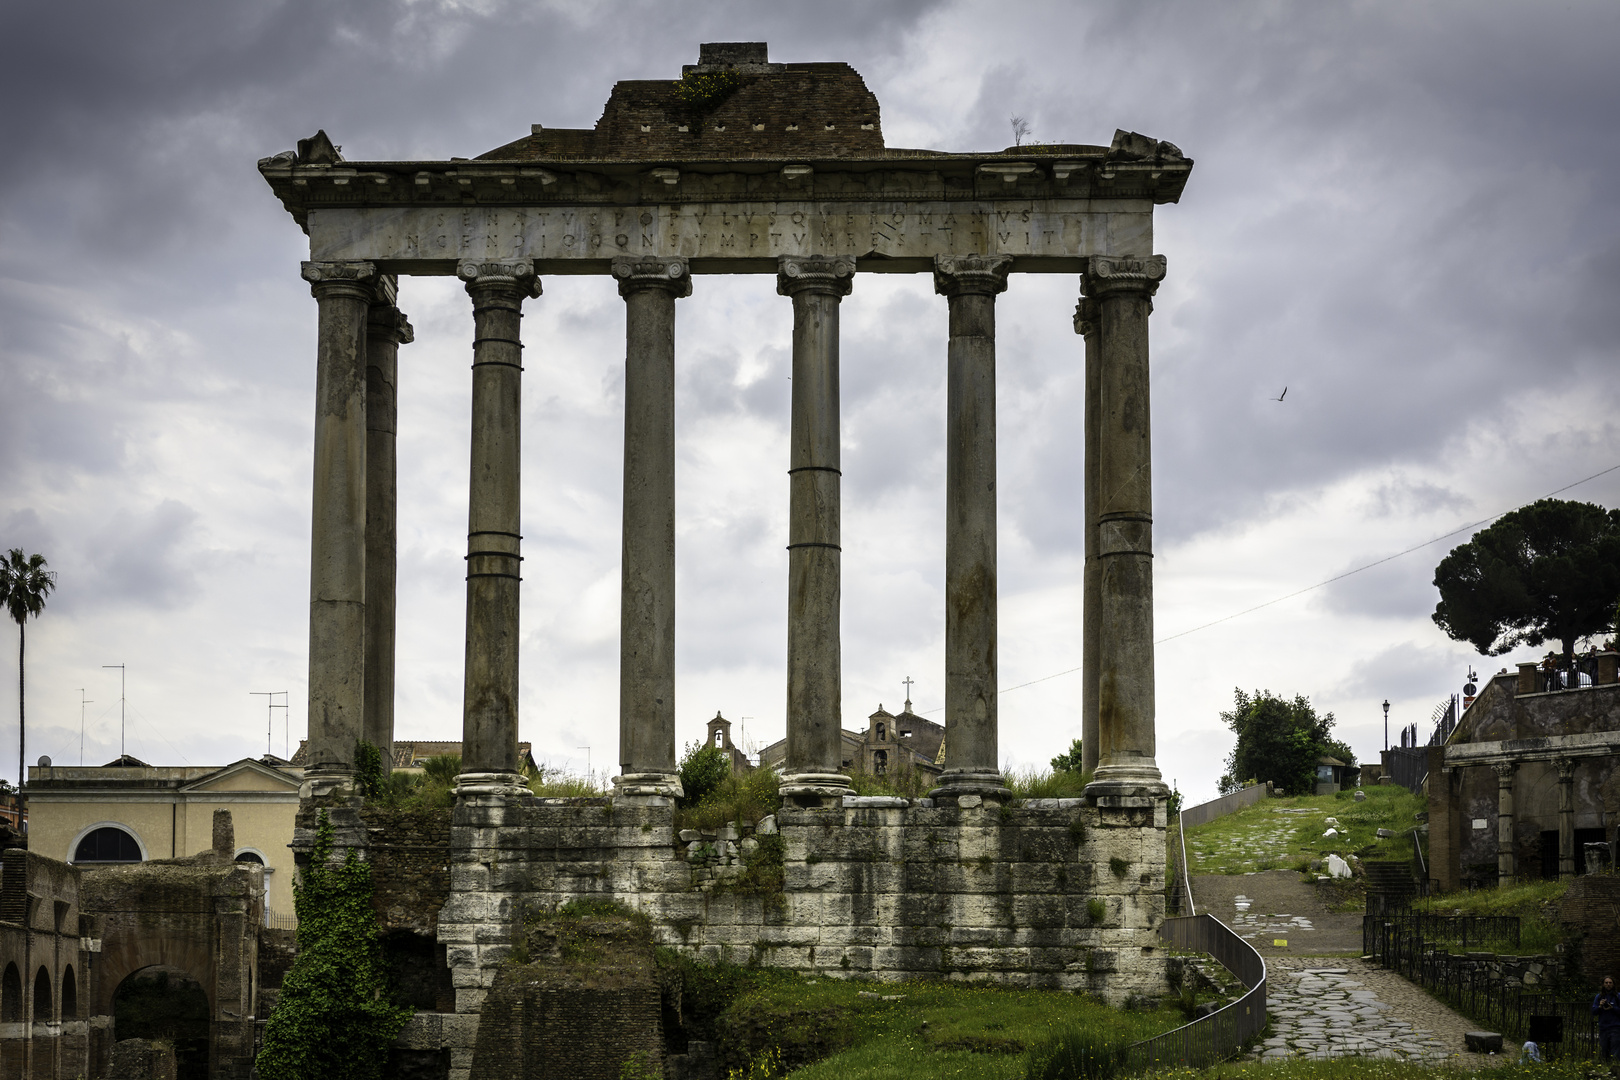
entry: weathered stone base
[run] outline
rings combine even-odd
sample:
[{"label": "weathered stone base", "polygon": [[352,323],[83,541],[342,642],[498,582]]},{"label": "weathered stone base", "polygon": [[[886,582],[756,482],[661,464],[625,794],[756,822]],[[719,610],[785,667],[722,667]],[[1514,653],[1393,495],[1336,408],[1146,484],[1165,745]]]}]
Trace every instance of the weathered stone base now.
[{"label": "weathered stone base", "polygon": [[[784,809],[777,817],[783,852],[781,889],[750,883],[734,837],[680,841],[673,832],[673,808],[644,801],[481,797],[460,799],[452,824],[450,897],[439,915],[438,938],[447,949],[459,1015],[478,1014],[527,911],[548,910],[576,899],[611,899],[652,916],[655,941],[701,960],[760,964],[837,977],[974,980],[1014,986],[1091,992],[1116,1005],[1167,992],[1166,965],[1155,934],[1164,917],[1165,800],[1120,800],[1102,808],[1079,800],[1033,800],[1005,807],[970,796],[942,806],[926,800],[847,798],[835,809]],[[467,1077],[475,1042],[475,1027],[443,1017],[438,1044],[450,1051],[451,1078]]]}]

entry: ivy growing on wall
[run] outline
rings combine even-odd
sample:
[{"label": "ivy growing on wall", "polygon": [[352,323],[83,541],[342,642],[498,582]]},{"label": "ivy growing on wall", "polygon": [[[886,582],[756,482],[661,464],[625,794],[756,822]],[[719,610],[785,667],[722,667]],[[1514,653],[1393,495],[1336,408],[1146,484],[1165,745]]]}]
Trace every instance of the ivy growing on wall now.
[{"label": "ivy growing on wall", "polygon": [[284,979],[279,1002],[269,1019],[256,1065],[262,1080],[381,1080],[389,1048],[411,1015],[411,1010],[389,1004],[376,918],[371,905],[373,892],[370,867],[351,850],[340,865],[332,866],[333,828],[326,810],[318,814],[317,836],[311,860],[295,890],[298,954]]}]

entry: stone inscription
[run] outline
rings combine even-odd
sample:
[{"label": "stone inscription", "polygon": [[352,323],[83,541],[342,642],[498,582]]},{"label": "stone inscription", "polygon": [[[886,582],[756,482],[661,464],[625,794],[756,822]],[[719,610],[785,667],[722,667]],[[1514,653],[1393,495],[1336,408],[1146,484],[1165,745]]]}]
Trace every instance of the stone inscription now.
[{"label": "stone inscription", "polygon": [[930,260],[940,254],[994,254],[1065,259],[1097,254],[1140,255],[1151,254],[1151,205],[1133,200],[1100,210],[1096,201],[1040,200],[1023,203],[852,204],[842,203],[691,204],[609,208],[394,208],[312,209],[309,216],[312,259],[323,261],[364,260],[411,262],[472,259],[607,260],[620,255],[680,256],[690,259],[774,259],[780,255],[848,255]]}]

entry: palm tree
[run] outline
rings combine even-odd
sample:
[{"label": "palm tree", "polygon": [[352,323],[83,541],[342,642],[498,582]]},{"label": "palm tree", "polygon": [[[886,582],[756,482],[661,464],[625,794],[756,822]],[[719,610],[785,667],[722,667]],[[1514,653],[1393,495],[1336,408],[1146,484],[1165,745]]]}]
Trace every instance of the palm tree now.
[{"label": "palm tree", "polygon": [[25,749],[24,675],[25,624],[28,618],[38,616],[44,609],[46,598],[55,587],[56,574],[46,569],[46,559],[40,554],[25,555],[21,548],[12,548],[0,562],[0,604],[19,625],[19,791],[26,778]]}]

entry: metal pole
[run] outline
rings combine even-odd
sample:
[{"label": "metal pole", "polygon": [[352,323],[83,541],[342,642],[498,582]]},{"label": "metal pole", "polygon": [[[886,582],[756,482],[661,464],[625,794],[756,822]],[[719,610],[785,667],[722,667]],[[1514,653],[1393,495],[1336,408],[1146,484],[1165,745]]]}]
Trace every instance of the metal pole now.
[{"label": "metal pole", "polygon": [[81,767],[83,763],[84,734],[85,730],[85,706],[93,701],[84,697],[85,689],[80,687],[81,699],[81,730],[79,762]]}]

